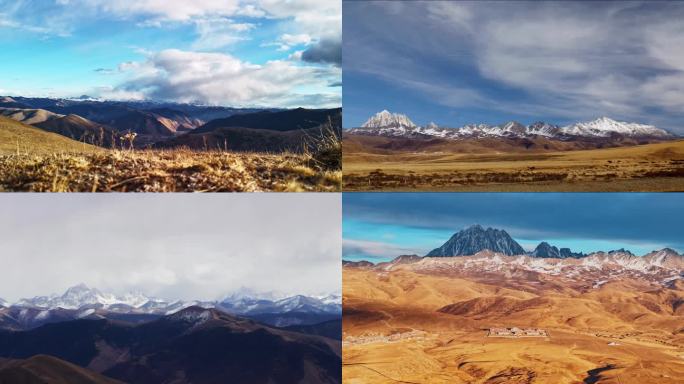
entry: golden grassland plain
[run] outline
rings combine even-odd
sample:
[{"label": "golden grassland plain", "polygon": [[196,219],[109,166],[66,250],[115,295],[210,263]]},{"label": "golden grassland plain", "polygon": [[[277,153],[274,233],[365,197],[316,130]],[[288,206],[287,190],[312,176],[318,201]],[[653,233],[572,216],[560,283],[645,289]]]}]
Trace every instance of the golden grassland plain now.
[{"label": "golden grassland plain", "polygon": [[[666,297],[684,303],[683,287],[672,289],[647,287],[639,281],[610,282],[594,290],[578,290],[557,284],[550,288],[534,288],[534,284],[516,286],[468,278],[419,274],[408,270],[383,271],[343,267],[343,382],[347,384],[402,383],[480,383],[484,384],[577,383],[668,384],[680,383],[684,375],[684,313],[660,302]],[[540,327],[549,333],[549,337],[523,337],[519,338],[487,337],[489,327]],[[390,336],[394,334],[412,337],[378,338],[377,335]],[[455,303],[455,307],[448,312],[443,308]],[[643,305],[652,309],[644,312]]]},{"label": "golden grassland plain", "polygon": [[346,138],[343,147],[343,181],[345,190],[426,191],[630,191],[684,191],[684,140],[635,146],[601,149],[541,152],[493,152],[481,153],[425,152],[369,153],[358,147],[347,143]]},{"label": "golden grassland plain", "polygon": [[327,148],[320,153],[290,153],[278,154],[213,151],[195,151],[182,149],[160,150],[120,150],[101,148],[73,140],[4,118],[0,118],[0,191],[43,191],[64,192],[128,191],[166,192],[183,191],[339,191],[341,186],[341,171],[336,168],[334,163],[339,164],[339,149]]}]

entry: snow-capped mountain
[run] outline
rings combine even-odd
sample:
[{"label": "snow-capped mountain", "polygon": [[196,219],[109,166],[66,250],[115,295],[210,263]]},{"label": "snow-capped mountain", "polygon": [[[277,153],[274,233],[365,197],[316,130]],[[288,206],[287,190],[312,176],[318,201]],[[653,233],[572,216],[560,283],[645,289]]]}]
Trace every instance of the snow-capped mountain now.
[{"label": "snow-capped mountain", "polygon": [[14,305],[30,307],[49,308],[78,309],[87,306],[96,306],[106,308],[113,306],[128,306],[134,308],[138,308],[155,299],[152,299],[140,293],[129,293],[122,296],[118,296],[108,293],[103,293],[97,289],[88,287],[84,283],[68,288],[63,295],[41,296],[21,300]]},{"label": "snow-capped mountain", "polygon": [[104,293],[95,288],[90,288],[83,283],[69,288],[62,295],[40,296],[28,299],[22,299],[12,305],[19,307],[27,307],[43,309],[63,309],[74,310],[86,308],[102,309],[117,312],[129,312],[159,314],[170,314],[191,306],[197,306],[207,308],[219,307],[231,313],[240,314],[271,312],[285,312],[297,309],[316,312],[329,312],[341,310],[341,297],[336,294],[332,294],[319,297],[310,297],[302,295],[286,296],[270,292],[261,294],[251,290],[241,289],[218,301],[167,301],[163,299],[149,297],[140,293],[130,293],[119,296],[109,293]]},{"label": "snow-capped mountain", "polygon": [[525,253],[524,249],[514,240],[510,236],[506,231],[497,229],[489,228],[485,229],[479,225],[473,225],[456,233],[445,243],[442,246],[431,251],[425,256],[432,257],[444,257],[468,255],[472,255],[485,249],[509,255],[517,255]]},{"label": "snow-capped mountain", "polygon": [[400,127],[411,128],[415,128],[416,126],[406,115],[390,113],[389,111],[383,110],[368,119],[362,126],[364,128],[393,128]]},{"label": "snow-capped mountain", "polygon": [[665,139],[670,139],[676,137],[670,133],[652,125],[616,121],[607,117],[601,117],[595,120],[587,122],[580,122],[563,127],[543,122],[536,122],[527,126],[514,121],[499,125],[477,124],[469,124],[457,128],[441,127],[431,122],[425,126],[417,126],[405,115],[391,113],[385,110],[372,117],[359,128],[349,130],[350,134],[412,138],[429,138],[433,137],[456,140],[471,138],[484,138],[489,137],[498,138],[527,138],[539,136],[560,140],[570,140],[580,138],[589,139],[619,137]]},{"label": "snow-capped mountain", "polygon": [[0,299],[0,309],[1,307],[5,307],[9,306],[9,303],[5,300],[1,298]]},{"label": "snow-capped mountain", "polygon": [[80,284],[67,289],[63,295],[40,296],[20,300],[13,304],[0,301],[0,328],[27,329],[53,322],[77,319],[128,318],[137,321],[170,315],[191,307],[214,309],[231,314],[254,318],[260,321],[279,326],[314,323],[320,318],[325,319],[338,316],[342,310],[340,294],[331,294],[312,297],[301,295],[287,296],[271,292],[260,294],[255,291],[244,289],[239,290],[220,300],[212,301],[187,301],[181,300],[169,301],[144,295],[140,293],[131,293],[119,296]]},{"label": "snow-capped mountain", "polygon": [[581,253],[574,253],[568,248],[558,248],[553,246],[546,242],[541,242],[530,254],[530,256],[542,258],[562,258],[575,257],[575,258],[585,256]]},{"label": "snow-capped mountain", "polygon": [[663,286],[670,286],[679,282],[680,286],[684,283],[684,256],[671,249],[666,248],[640,256],[624,250],[591,253],[582,258],[545,258],[535,257],[525,254],[511,255],[485,250],[469,256],[453,257],[429,257],[415,258],[409,262],[394,260],[392,262],[360,267],[386,271],[405,269],[422,273],[432,273],[474,276],[480,278],[512,279],[531,280],[544,279],[544,276],[558,278],[589,288],[599,288],[602,284],[627,278]]},{"label": "snow-capped mountain", "polygon": [[618,134],[631,137],[653,136],[658,137],[666,137],[671,136],[667,131],[654,127],[656,126],[635,123],[619,122],[606,117],[601,117],[597,119],[589,122],[581,122],[561,128],[562,132],[567,135],[580,136],[591,136],[606,137],[612,134]]}]

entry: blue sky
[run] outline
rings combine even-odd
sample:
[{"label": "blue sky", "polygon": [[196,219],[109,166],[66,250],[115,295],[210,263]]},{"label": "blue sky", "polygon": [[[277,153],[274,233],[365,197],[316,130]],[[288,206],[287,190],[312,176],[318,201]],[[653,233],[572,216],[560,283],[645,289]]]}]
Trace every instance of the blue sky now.
[{"label": "blue sky", "polygon": [[576,252],[606,251],[625,248],[640,256],[654,250],[669,247],[680,252],[684,251],[684,240],[682,236],[681,219],[684,214],[684,200],[676,194],[606,193],[369,193],[344,193],[343,198],[343,258],[347,260],[388,260],[403,254],[424,254],[441,245],[459,230],[474,224],[505,230],[526,249],[532,249],[543,240],[558,247],[567,247]]},{"label": "blue sky", "polygon": [[335,1],[301,0],[293,4],[285,0],[168,0],[0,0],[0,48],[4,54],[0,66],[0,95],[25,96],[76,97],[84,94],[111,99],[147,99],[234,106],[313,107],[341,106],[341,2]]},{"label": "blue sky", "polygon": [[400,2],[378,1],[369,2],[343,1],[344,124],[346,128],[359,126],[371,115],[383,109],[406,114],[419,125],[432,121],[440,125],[456,127],[469,123],[499,124],[513,119],[527,124],[540,120],[562,125],[606,116],[619,120],[653,124],[684,135],[684,57],[681,53],[684,39],[684,2],[544,2],[428,1]]}]

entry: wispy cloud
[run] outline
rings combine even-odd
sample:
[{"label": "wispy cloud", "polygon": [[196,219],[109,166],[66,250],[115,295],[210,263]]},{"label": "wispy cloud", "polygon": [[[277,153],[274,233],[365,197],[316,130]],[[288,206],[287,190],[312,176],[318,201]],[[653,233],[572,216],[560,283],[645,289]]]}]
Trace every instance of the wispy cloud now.
[{"label": "wispy cloud", "polygon": [[[635,246],[641,249],[670,247],[684,251],[684,244],[679,233],[678,219],[684,212],[684,202],[677,196],[660,196],[655,200],[651,194],[566,194],[560,193],[538,194],[512,193],[445,193],[441,194],[421,193],[404,194],[388,193],[357,193],[343,195],[343,215],[350,228],[344,228],[348,234],[356,221],[379,227],[417,228],[446,233],[444,241],[452,234],[472,224],[504,229],[516,238],[533,240],[568,239],[590,241],[602,241]],[[418,238],[421,245],[427,236],[425,232],[412,230],[401,230],[402,236]],[[373,231],[364,226],[362,231],[353,233],[360,236]],[[362,238],[371,241],[387,239]]]},{"label": "wispy cloud", "polygon": [[[146,61],[122,63],[118,69],[128,75],[128,80],[114,90],[119,91],[136,92],[152,99],[225,105],[248,106],[266,106],[270,105],[301,106],[303,94],[297,90],[303,87],[328,89],[328,80],[337,76],[334,69],[298,65],[290,61],[270,61],[263,65],[250,64],[228,54],[184,51],[178,50],[164,50],[148,57]],[[335,99],[334,92],[327,92],[333,95],[331,99],[306,100],[316,105],[339,105],[339,98]],[[317,98],[322,95],[313,93]]]},{"label": "wispy cloud", "polygon": [[384,260],[402,255],[416,254],[423,255],[425,254],[427,250],[418,248],[404,247],[388,242],[374,241],[351,239],[343,239],[343,249],[342,254],[343,258],[363,258],[369,260],[375,259]]},{"label": "wispy cloud", "polygon": [[[91,62],[97,62],[77,81],[91,84],[76,93],[100,92],[104,97],[155,98],[171,101],[248,106],[288,107],[295,106],[318,107],[340,106],[341,90],[328,84],[341,82],[341,1],[299,0],[295,2],[285,0],[167,0],[63,0],[47,1],[25,0],[0,0],[0,32],[13,32],[11,41],[25,40],[24,45],[41,44],[42,39],[56,39],[45,55],[53,59],[76,49],[86,52]],[[56,70],[30,74],[64,82],[63,75]],[[121,47],[123,39],[136,42],[138,58]],[[64,61],[81,64],[72,54]],[[71,77],[76,70],[73,65],[67,71]],[[118,63],[112,63],[112,57],[122,57]],[[20,93],[28,94],[37,90],[27,89]],[[93,51],[102,52],[98,58],[94,57]],[[116,75],[93,77],[93,72],[102,75]],[[101,30],[103,35],[94,37]]]},{"label": "wispy cloud", "polygon": [[483,2],[448,2],[433,1],[396,4],[386,2],[345,2],[345,54],[345,70],[378,78],[393,86],[403,87],[444,106],[458,108],[464,113],[472,113],[473,109],[488,110],[501,115],[560,119],[559,123],[608,115],[619,119],[661,124],[666,128],[684,130],[680,123],[684,117],[684,57],[681,43],[684,39],[684,5],[676,2],[500,2],[495,5]]}]

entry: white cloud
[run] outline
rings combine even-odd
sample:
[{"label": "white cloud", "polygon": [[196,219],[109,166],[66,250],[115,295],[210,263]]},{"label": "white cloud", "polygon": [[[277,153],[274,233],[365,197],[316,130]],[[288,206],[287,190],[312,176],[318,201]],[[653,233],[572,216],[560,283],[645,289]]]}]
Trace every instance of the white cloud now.
[{"label": "white cloud", "polygon": [[384,242],[352,239],[344,238],[342,242],[343,251],[342,252],[343,257],[349,257],[357,255],[362,255],[367,259],[392,259],[401,255],[407,255],[414,254],[423,255],[428,251],[421,249],[403,247],[393,244]]},{"label": "white cloud", "polygon": [[[330,79],[339,78],[340,74],[338,69],[333,69],[299,65],[291,61],[270,61],[262,65],[248,63],[228,54],[171,50],[166,50],[152,55],[144,62],[123,63],[119,68],[130,77],[117,91],[140,92],[149,98],[175,101],[240,106],[297,106],[303,96],[314,96],[317,90],[326,89]],[[326,103],[332,101],[323,99]],[[301,89],[309,90],[304,93]]]},{"label": "white cloud", "polygon": [[[266,194],[245,194],[193,196],[180,194],[163,196],[139,195],[132,194],[118,196],[68,195],[37,199],[16,195],[0,196],[0,207],[4,220],[0,221],[0,236],[3,258],[0,297],[12,301],[22,297],[64,292],[67,287],[80,282],[117,293],[135,290],[170,299],[215,299],[243,286],[260,291],[279,291],[308,294],[340,291],[341,203],[339,194],[308,194],[304,195]],[[38,232],[41,240],[32,242]]]},{"label": "white cloud", "polygon": [[286,51],[291,49],[295,46],[308,45],[312,43],[312,37],[307,34],[298,34],[294,35],[290,34],[281,34],[276,41],[262,44],[263,47],[273,46],[277,46],[279,51]]},{"label": "white cloud", "polygon": [[99,11],[109,13],[123,17],[128,17],[136,15],[146,15],[155,17],[164,20],[184,21],[189,20],[195,17],[213,16],[227,16],[236,14],[240,9],[239,0],[138,0],[134,1],[128,0],[61,0],[59,3],[66,6],[77,7],[87,6],[95,8]]},{"label": "white cloud", "polygon": [[[481,2],[436,2],[402,3],[400,7],[383,3],[350,3],[350,14],[364,28],[364,32],[352,31],[345,39],[345,47],[364,60],[350,60],[344,68],[368,73],[386,70],[401,83],[421,92],[428,80],[443,88],[442,96],[430,94],[437,101],[451,97],[454,89],[466,96],[468,92],[481,95],[480,99],[454,98],[453,107],[479,107],[519,113],[542,114],[554,110],[554,115],[574,119],[594,118],[606,114],[619,118],[655,123],[661,118],[668,119],[670,127],[681,115],[684,104],[684,57],[682,42],[684,38],[684,7],[674,2],[603,2],[588,4],[580,2],[505,2],[493,7]],[[440,69],[421,68],[420,57],[438,58],[446,68],[449,64],[475,71],[487,81],[530,96],[524,101],[506,98],[493,93],[487,94],[487,87],[478,87],[482,82],[456,76],[452,73],[439,73]],[[670,118],[651,111],[655,108],[671,114]]]},{"label": "white cloud", "polygon": [[198,36],[197,40],[193,44],[193,49],[204,50],[214,50],[226,47],[240,41],[249,39],[244,33],[254,29],[257,25],[250,23],[235,23],[228,19],[224,18],[216,19],[200,19],[195,22]]}]

